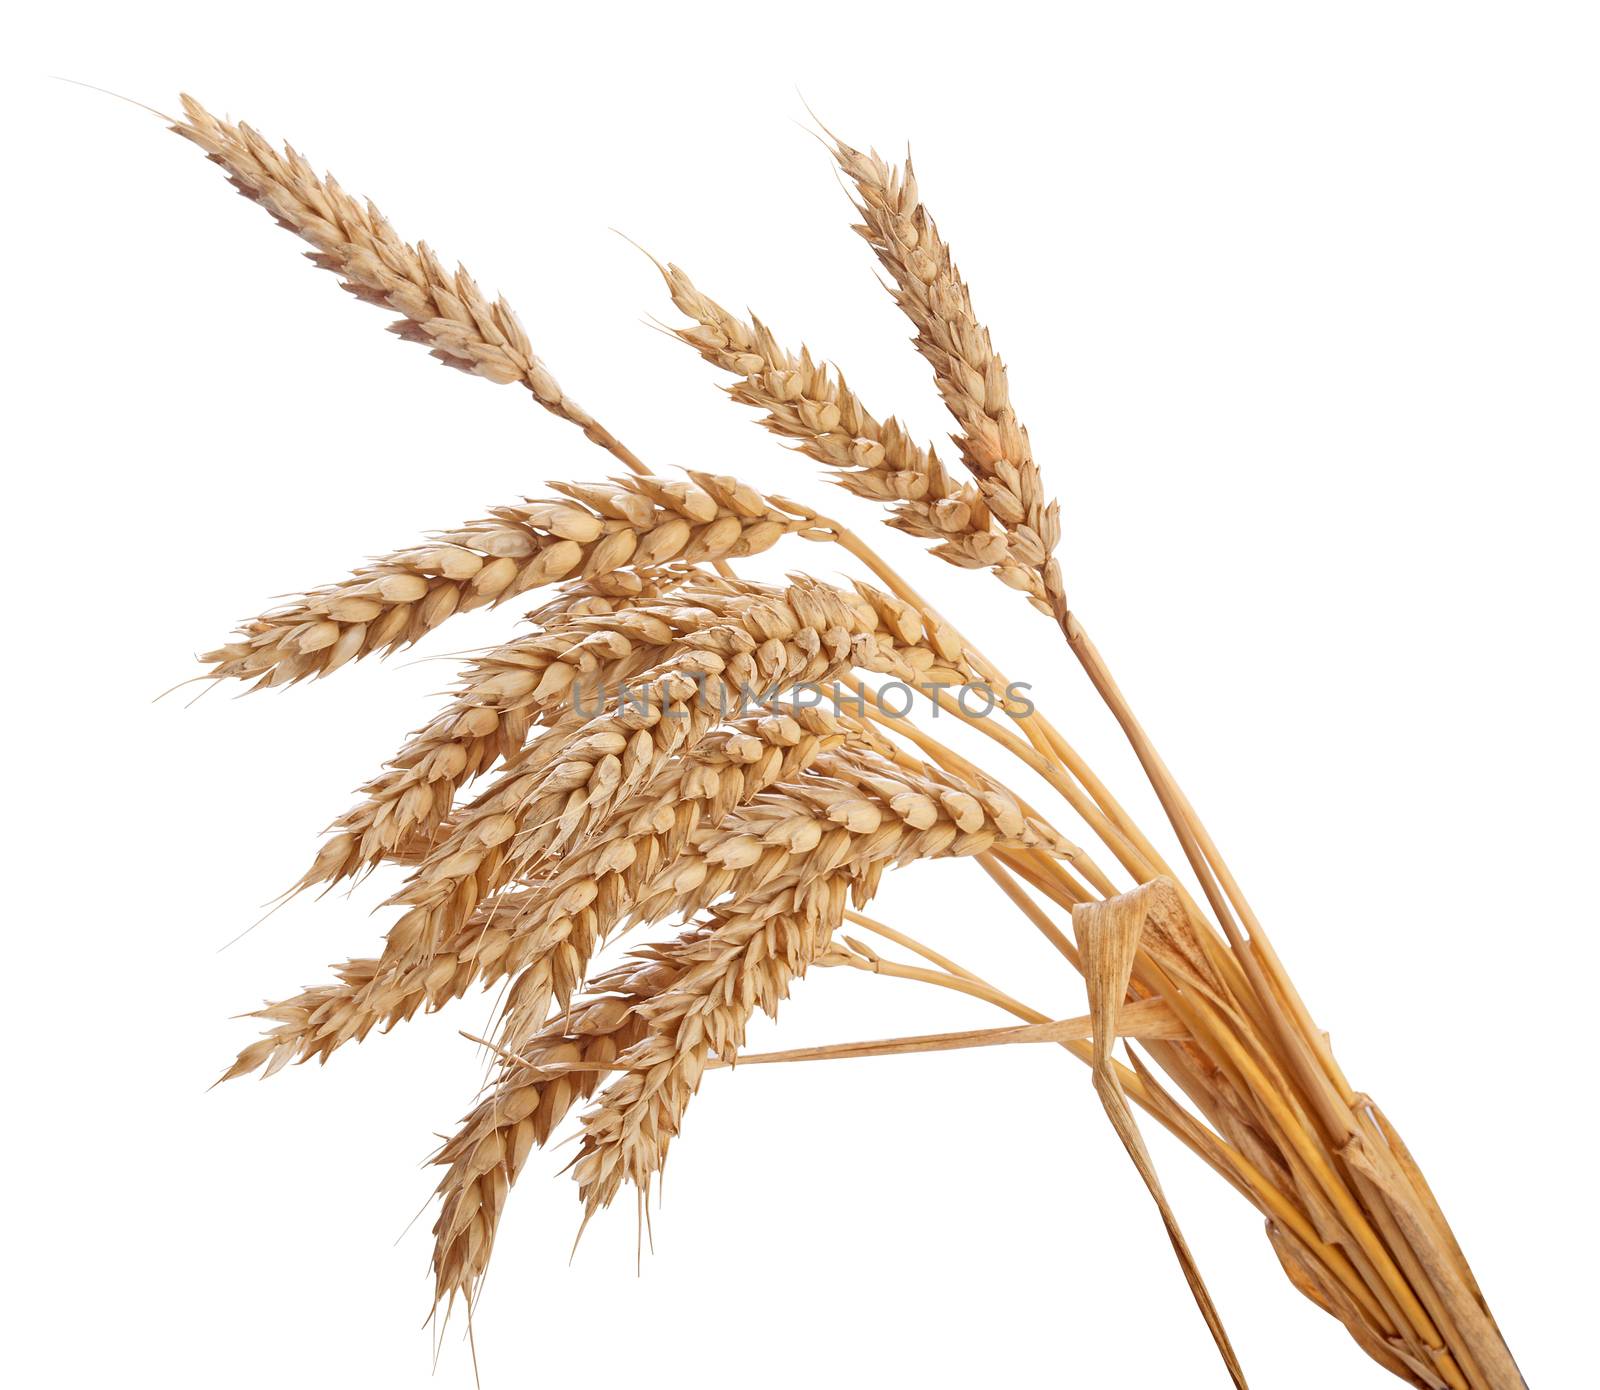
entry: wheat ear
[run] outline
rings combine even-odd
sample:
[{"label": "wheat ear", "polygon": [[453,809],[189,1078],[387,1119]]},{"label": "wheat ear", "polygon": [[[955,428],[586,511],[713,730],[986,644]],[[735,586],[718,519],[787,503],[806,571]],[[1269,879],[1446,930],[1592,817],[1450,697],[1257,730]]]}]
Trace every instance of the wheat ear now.
[{"label": "wheat ear", "polygon": [[213,677],[244,679],[261,686],[278,686],[329,673],[353,659],[399,649],[416,641],[458,611],[502,603],[534,588],[568,578],[604,576],[617,571],[756,554],[785,535],[810,529],[815,518],[803,509],[761,497],[733,481],[698,473],[688,482],[650,478],[618,479],[602,487],[553,485],[568,497],[493,509],[490,517],[367,564],[345,579],[312,591],[245,624],[236,639],[204,656]]},{"label": "wheat ear", "polygon": [[401,315],[390,328],[401,337],[426,345],[441,362],[499,383],[522,383],[543,407],[569,422],[635,472],[647,472],[637,457],[564,392],[534,351],[514,311],[503,297],[488,301],[463,266],[448,273],[425,242],[414,246],[401,239],[373,203],[351,197],[331,176],[319,177],[304,157],[287,144],[281,152],[249,126],[216,118],[189,95],[181,96],[186,118],[172,129],[204,150],[243,195],[260,204],[283,226],[317,248],[307,258],[338,276],[348,292]]},{"label": "wheat ear", "polygon": [[832,153],[858,193],[859,232],[868,241],[892,281],[897,302],[916,328],[915,346],[932,367],[943,400],[960,427],[955,438],[966,466],[976,479],[986,504],[1007,534],[1016,561],[1035,577],[1026,588],[1036,608],[1060,620],[1066,611],[1064,584],[1054,553],[1060,534],[1058,506],[1047,498],[1026,432],[1012,407],[1005,367],[973,311],[970,295],[931,216],[921,202],[909,157],[902,169],[835,139]]},{"label": "wheat ear", "polygon": [[880,422],[866,408],[841,375],[831,372],[803,347],[797,356],[783,348],[759,318],[746,323],[701,292],[679,267],[658,265],[677,308],[696,322],[694,326],[673,331],[709,362],[741,378],[729,391],[734,401],[765,411],[761,423],[774,434],[797,442],[801,452],[833,469],[834,480],[853,494],[887,504],[895,528],[935,543],[932,553],[963,568],[991,568],[1008,586],[1032,593],[1039,587],[1035,570],[1013,558],[1007,533],[996,523],[975,484],[955,485],[932,450],[920,447],[892,417]]}]

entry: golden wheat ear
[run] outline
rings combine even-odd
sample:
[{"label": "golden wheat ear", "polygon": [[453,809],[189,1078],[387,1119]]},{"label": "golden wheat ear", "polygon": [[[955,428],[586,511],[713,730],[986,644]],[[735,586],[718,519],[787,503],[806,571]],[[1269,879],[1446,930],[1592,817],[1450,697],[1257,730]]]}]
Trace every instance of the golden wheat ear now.
[{"label": "golden wheat ear", "polygon": [[349,293],[400,315],[390,330],[429,349],[442,363],[499,383],[522,383],[545,409],[574,425],[636,474],[650,471],[624,444],[569,397],[536,354],[513,309],[502,296],[489,301],[463,266],[448,273],[425,242],[413,245],[402,240],[373,203],[350,196],[332,176],[319,176],[303,156],[286,144],[281,152],[250,126],[217,118],[187,94],[181,96],[185,117],[171,128],[204,150],[225,171],[238,191],[267,210],[279,224],[314,246],[307,258],[336,275]]},{"label": "golden wheat ear", "polygon": [[276,686],[324,675],[353,660],[400,649],[416,641],[456,613],[509,600],[535,588],[573,577],[597,578],[621,570],[646,571],[671,562],[694,563],[759,553],[787,534],[811,529],[812,514],[698,473],[690,481],[620,478],[603,487],[553,485],[570,496],[493,508],[490,516],[365,565],[343,580],[312,590],[244,624],[235,640],[203,656],[214,676]]},{"label": "golden wheat ear", "polygon": [[1026,590],[1037,608],[1061,621],[1067,612],[1061,572],[1053,554],[1060,536],[1058,504],[1047,498],[1027,434],[1012,405],[1006,368],[973,310],[970,294],[930,214],[921,202],[909,155],[903,167],[893,166],[874,152],[862,152],[835,138],[829,148],[857,193],[856,209],[863,221],[856,228],[872,248],[891,281],[897,303],[916,329],[915,346],[932,368],[941,396],[959,428],[953,437],[988,506],[1009,539],[1017,561],[1033,576]]},{"label": "golden wheat ear", "polygon": [[678,266],[657,264],[677,308],[695,323],[672,332],[711,364],[740,378],[728,391],[734,401],[764,411],[760,423],[772,433],[796,443],[800,452],[831,469],[833,480],[851,493],[886,505],[894,528],[934,543],[933,554],[961,568],[990,568],[1008,587],[1043,596],[1035,569],[1015,557],[1006,531],[993,516],[976,484],[953,482],[933,450],[919,446],[893,416],[879,422],[839,374],[802,347],[798,355],[785,350],[761,320],[744,321],[700,291]]}]

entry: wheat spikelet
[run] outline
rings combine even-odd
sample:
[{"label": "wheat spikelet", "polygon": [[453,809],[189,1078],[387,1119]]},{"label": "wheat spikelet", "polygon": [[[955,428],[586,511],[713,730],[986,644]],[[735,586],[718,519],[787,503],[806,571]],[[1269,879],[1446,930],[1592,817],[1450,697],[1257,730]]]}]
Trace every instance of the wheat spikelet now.
[{"label": "wheat spikelet", "polygon": [[1007,534],[1016,563],[1033,573],[1026,589],[1035,606],[1061,621],[1067,612],[1061,571],[1052,554],[1059,539],[1058,507],[1047,499],[1026,433],[1011,404],[1005,367],[973,311],[969,293],[930,215],[920,201],[910,160],[899,170],[874,153],[863,153],[835,139],[833,154],[859,194],[860,231],[895,284],[897,302],[916,328],[916,347],[932,367],[943,399],[961,428],[955,437],[966,465],[976,479],[986,503]]},{"label": "wheat spikelet", "polygon": [[204,656],[213,677],[247,679],[259,686],[278,686],[329,673],[355,658],[397,650],[417,640],[458,611],[502,603],[534,588],[568,578],[606,576],[616,571],[755,554],[811,524],[811,514],[761,498],[746,487],[696,473],[692,482],[621,478],[602,488],[553,485],[572,494],[562,499],[495,508],[489,518],[437,536],[431,542],[385,556],[335,584],[318,588],[243,625],[239,638]]}]

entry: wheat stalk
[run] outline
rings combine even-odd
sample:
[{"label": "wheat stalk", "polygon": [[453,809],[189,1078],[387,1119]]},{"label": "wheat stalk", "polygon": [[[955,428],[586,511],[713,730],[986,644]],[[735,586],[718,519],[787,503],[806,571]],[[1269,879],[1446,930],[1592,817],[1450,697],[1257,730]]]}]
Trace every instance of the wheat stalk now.
[{"label": "wheat stalk", "polygon": [[[180,131],[224,167],[238,188],[315,247],[311,258],[446,362],[500,382],[519,382],[638,476],[573,483],[376,560],[263,614],[207,659],[212,678],[286,685],[416,641],[456,613],[563,582],[523,634],[471,661],[450,701],[364,787],[299,885],[330,884],[393,864],[407,871],[380,951],[339,966],[332,981],[259,1011],[273,1027],[239,1055],[228,1076],[314,1057],[506,978],[490,1087],[442,1150],[433,1275],[439,1300],[475,1299],[510,1189],[532,1150],[609,1077],[581,1122],[574,1169],[587,1219],[631,1182],[644,1200],[705,1074],[735,1062],[756,1009],[772,1012],[811,966],[844,968],[984,1000],[1021,1026],[831,1044],[747,1059],[783,1063],[1048,1041],[1080,1060],[1149,1193],[1233,1383],[1246,1379],[1142,1139],[1136,1112],[1160,1125],[1258,1211],[1290,1284],[1338,1320],[1380,1367],[1427,1390],[1518,1390],[1522,1379],[1438,1203],[1391,1121],[1345,1077],[1233,875],[1068,602],[1057,556],[1060,517],[1011,400],[1007,374],[910,170],[832,139],[870,243],[956,425],[954,439],[970,481],[958,482],[891,417],[875,417],[836,371],[709,299],[675,266],[660,266],[689,345],[735,380],[729,394],[852,493],[884,504],[888,522],[962,568],[989,568],[1051,618],[1126,737],[1158,798],[1187,873],[1178,873],[1058,729],[863,539],[826,517],[722,475],[662,480],[558,387],[511,313],[304,161],[186,100]],[[1039,931],[1086,986],[1088,1015],[1055,1019],[860,908],[895,865],[958,855],[977,859],[1024,930]],[[1120,883],[1005,786],[914,718],[891,718],[871,703],[867,675],[925,686],[930,709],[977,729],[994,758],[1027,768],[1111,850]],[[757,585],[731,576],[722,563],[792,536],[836,544],[877,583]],[[596,971],[596,953],[620,932],[685,915],[697,924]],[[977,683],[1002,692],[990,719],[975,716],[943,686]],[[809,681],[835,682],[831,712],[774,702]],[[910,955],[902,960],[843,932],[847,921]],[[591,710],[569,698],[588,683],[600,693]]]}]

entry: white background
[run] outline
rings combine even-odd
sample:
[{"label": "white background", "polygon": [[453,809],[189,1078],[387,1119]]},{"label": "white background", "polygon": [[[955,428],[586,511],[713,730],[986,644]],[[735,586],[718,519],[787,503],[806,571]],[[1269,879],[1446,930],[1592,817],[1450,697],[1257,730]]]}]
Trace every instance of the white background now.
[{"label": "white background", "polygon": [[[170,111],[180,88],[288,140],[513,301],[562,384],[659,468],[705,466],[826,505],[865,528],[1040,698],[1152,829],[1159,818],[1113,728],[1044,621],[991,581],[929,561],[719,400],[711,370],[641,321],[672,308],[616,226],[843,366],[868,403],[935,439],[948,429],[796,94],[856,144],[915,145],[924,192],[973,285],[1064,518],[1067,585],[1080,612],[1238,872],[1347,1070],[1402,1126],[1454,1223],[1531,1385],[1571,1384],[1591,1356],[1593,934],[1598,256],[1596,35],[1583,5],[600,7],[58,6],[16,24],[4,94],[8,331],[5,1146],[11,1383],[89,1385],[137,1374],[180,1386],[470,1385],[459,1322],[431,1373],[425,1272],[430,1214],[393,1244],[432,1186],[419,1161],[472,1100],[482,1062],[455,1030],[488,1021],[481,995],[308,1070],[205,1089],[255,1025],[228,1016],[294,990],[378,937],[380,890],[294,905],[218,953],[309,860],[319,829],[434,705],[451,667],[430,660],[507,632],[511,613],[462,618],[420,651],[277,696],[150,699],[269,596],[334,578],[363,556],[610,462],[518,392],[444,371],[297,257],[300,247],[150,115],[48,76],[95,82]],[[640,1276],[627,1203],[593,1225],[568,1269],[577,1207],[558,1152],[535,1160],[514,1195],[476,1328],[488,1388],[590,1382],[1224,1384],[1156,1218],[1076,1062],[1046,1048],[717,1073],[694,1104]],[[1379,1385],[1382,1373],[1284,1281],[1252,1210],[1158,1132],[1156,1162],[1255,1385]],[[1060,1015],[1082,1012],[1081,987],[963,864],[892,879],[876,909]],[[912,986],[820,971],[755,1048],[993,1023],[984,1006]],[[778,563],[834,571],[832,553],[791,545]]]}]

